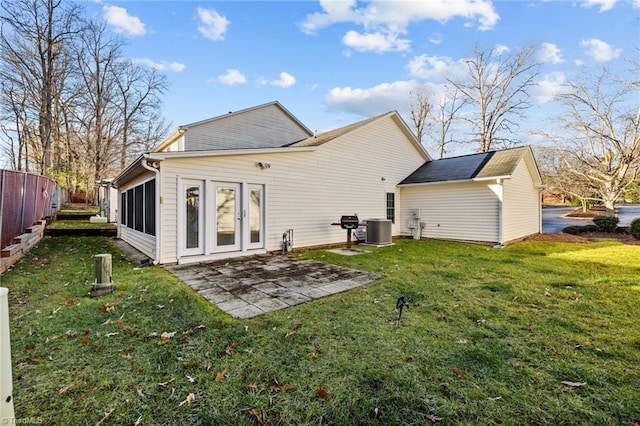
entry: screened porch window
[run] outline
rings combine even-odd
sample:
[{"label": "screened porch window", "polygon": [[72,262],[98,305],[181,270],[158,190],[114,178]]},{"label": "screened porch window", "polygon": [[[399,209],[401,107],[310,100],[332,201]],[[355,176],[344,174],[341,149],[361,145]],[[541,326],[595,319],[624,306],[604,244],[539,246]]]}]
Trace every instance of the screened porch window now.
[{"label": "screened porch window", "polygon": [[155,226],[156,226],[155,217],[156,212],[155,205],[155,178],[140,184],[121,193],[121,225],[151,235],[156,235]]}]

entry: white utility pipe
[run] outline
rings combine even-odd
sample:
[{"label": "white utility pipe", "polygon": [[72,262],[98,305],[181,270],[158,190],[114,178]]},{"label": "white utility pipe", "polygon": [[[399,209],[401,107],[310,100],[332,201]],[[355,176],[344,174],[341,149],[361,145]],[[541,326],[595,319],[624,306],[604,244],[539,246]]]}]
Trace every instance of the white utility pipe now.
[{"label": "white utility pipe", "polygon": [[8,292],[8,288],[0,287],[0,424],[15,424],[12,389],[12,374],[11,353],[9,327]]}]

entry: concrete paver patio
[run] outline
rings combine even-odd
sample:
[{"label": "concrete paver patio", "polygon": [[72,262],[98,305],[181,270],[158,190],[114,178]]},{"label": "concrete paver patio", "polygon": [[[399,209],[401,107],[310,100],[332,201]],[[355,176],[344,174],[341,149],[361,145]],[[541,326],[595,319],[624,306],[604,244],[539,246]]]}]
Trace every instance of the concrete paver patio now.
[{"label": "concrete paver patio", "polygon": [[325,296],[345,291],[382,278],[380,275],[316,261],[285,256],[260,255],[219,262],[206,262],[193,264],[166,266],[169,271],[219,308],[235,318],[244,319],[292,306]]}]

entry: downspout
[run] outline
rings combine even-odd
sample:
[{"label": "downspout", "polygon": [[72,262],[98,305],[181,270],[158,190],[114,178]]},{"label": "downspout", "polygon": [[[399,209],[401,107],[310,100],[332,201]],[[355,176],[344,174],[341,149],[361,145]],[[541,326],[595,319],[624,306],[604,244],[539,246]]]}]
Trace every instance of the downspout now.
[{"label": "downspout", "polygon": [[504,222],[503,224],[504,194],[504,187],[502,179],[498,178],[496,181],[500,188],[499,206],[498,213],[498,225],[499,223],[498,234],[499,246],[503,246],[504,243],[503,238],[503,230]]},{"label": "downspout", "polygon": [[160,178],[159,161],[155,160],[151,163],[158,166],[150,166],[147,162],[150,158],[149,154],[143,154],[141,161],[141,165],[147,170],[152,171],[155,175],[155,203],[156,207],[155,212],[156,233],[155,238],[155,247],[156,259],[154,259],[153,264],[158,264],[161,258],[161,236],[162,232],[161,219],[160,186]]}]

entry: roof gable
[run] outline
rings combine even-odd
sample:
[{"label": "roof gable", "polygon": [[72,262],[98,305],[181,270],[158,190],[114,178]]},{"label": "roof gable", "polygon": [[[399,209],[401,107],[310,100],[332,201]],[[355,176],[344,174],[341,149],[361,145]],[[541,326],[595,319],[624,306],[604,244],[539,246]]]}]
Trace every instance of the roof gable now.
[{"label": "roof gable", "polygon": [[368,126],[372,123],[385,118],[390,117],[405,135],[412,145],[419,151],[424,159],[431,160],[429,155],[421,144],[417,140],[414,135],[396,111],[392,111],[345,126],[327,131],[293,143],[287,146],[294,147],[318,147],[331,142],[343,136]]},{"label": "roof gable", "polygon": [[[280,147],[308,137],[313,133],[285,108],[278,101],[264,104],[180,126],[177,135],[182,138],[179,151],[192,151],[238,149],[254,149]],[[159,152],[174,148],[179,140],[173,135],[166,139],[153,150]]]}]

